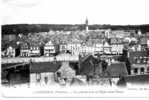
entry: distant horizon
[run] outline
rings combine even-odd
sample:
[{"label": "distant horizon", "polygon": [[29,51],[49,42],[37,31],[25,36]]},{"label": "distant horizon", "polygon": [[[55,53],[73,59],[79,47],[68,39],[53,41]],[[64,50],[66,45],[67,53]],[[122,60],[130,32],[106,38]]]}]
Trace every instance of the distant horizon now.
[{"label": "distant horizon", "polygon": [[[83,24],[69,24],[65,23],[63,24],[59,23],[59,24],[45,23],[38,23],[40,24],[36,23],[35,24],[33,23],[19,23],[15,24],[2,24],[2,26],[7,25],[85,25],[85,23]],[[100,26],[104,25],[117,26],[138,26],[149,25],[149,23],[147,24],[122,24],[124,25],[120,24],[88,24],[89,26],[92,25],[102,25]]]},{"label": "distant horizon", "polygon": [[[21,33],[27,33],[34,32],[32,33],[41,32],[47,32],[51,30],[56,31],[72,31],[81,30],[85,30],[85,26],[87,25],[83,24],[74,24],[76,25],[70,24],[11,24],[7,25],[2,25],[2,34]],[[140,30],[143,32],[141,33],[149,32],[149,24],[137,25],[105,25],[95,24],[93,25],[89,25],[88,30],[97,30],[104,29],[119,30]]]}]

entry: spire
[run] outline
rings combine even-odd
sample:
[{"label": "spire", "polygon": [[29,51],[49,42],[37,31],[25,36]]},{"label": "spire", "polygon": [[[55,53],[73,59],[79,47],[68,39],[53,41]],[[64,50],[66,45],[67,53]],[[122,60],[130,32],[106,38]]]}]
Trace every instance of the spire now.
[{"label": "spire", "polygon": [[88,26],[88,19],[87,16],[85,22],[86,26]]},{"label": "spire", "polygon": [[86,17],[85,24],[85,28],[87,32],[88,30],[88,18]]}]

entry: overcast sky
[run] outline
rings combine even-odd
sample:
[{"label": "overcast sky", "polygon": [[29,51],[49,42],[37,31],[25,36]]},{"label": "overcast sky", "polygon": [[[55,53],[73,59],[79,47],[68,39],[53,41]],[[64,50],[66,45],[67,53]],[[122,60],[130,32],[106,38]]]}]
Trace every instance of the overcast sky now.
[{"label": "overcast sky", "polygon": [[24,23],[33,24],[83,24],[85,21],[86,17],[88,18],[89,22],[89,24],[111,24],[118,25],[139,24],[149,24],[149,0],[3,0],[2,3],[3,12],[2,13],[2,24],[20,24]]}]

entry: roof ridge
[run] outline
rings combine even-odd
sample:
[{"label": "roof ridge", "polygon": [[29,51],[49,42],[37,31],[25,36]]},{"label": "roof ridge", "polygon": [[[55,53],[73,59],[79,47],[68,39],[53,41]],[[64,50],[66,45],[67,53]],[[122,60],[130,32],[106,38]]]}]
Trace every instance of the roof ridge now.
[{"label": "roof ridge", "polygon": [[88,55],[82,59],[82,63],[83,62],[90,56],[92,55]]}]

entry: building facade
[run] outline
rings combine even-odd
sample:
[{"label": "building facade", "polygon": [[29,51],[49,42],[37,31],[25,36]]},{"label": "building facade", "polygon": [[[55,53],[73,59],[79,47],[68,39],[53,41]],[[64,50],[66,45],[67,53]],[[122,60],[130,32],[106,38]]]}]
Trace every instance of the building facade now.
[{"label": "building facade", "polygon": [[41,55],[40,50],[40,46],[39,45],[31,44],[30,47],[30,56],[40,56]]},{"label": "building facade", "polygon": [[6,56],[9,57],[15,57],[16,53],[16,49],[14,47],[10,46],[9,46],[6,51]]},{"label": "building facade", "polygon": [[52,42],[53,41],[49,41],[49,42],[45,44],[44,49],[44,56],[48,56],[53,55],[56,53],[55,46]]},{"label": "building facade", "polygon": [[21,45],[20,52],[20,56],[23,57],[29,57],[30,55],[30,47],[28,46],[31,46],[27,43],[22,43]]}]

